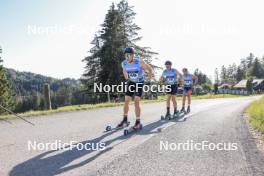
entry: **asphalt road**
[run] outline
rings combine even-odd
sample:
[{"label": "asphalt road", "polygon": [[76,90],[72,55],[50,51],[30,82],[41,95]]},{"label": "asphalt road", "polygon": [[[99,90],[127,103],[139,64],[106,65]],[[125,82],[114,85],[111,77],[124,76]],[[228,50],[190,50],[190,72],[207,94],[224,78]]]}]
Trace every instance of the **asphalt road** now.
[{"label": "asphalt road", "polygon": [[[144,127],[142,131],[123,137],[123,131],[104,133],[104,129],[107,124],[117,124],[120,120],[122,112],[122,107],[104,108],[87,111],[57,114],[29,119],[37,125],[31,126],[18,119],[12,120],[12,124],[0,120],[1,135],[0,140],[0,176],[50,176],[55,175],[78,176],[103,175],[116,175],[120,176],[127,175],[161,176],[178,175],[247,175],[264,175],[264,160],[257,148],[253,138],[249,132],[243,113],[244,108],[251,102],[260,97],[245,97],[241,98],[206,100],[193,100],[192,111],[185,122],[167,121],[160,121],[160,115],[165,112],[164,103],[154,103],[142,105],[142,115]],[[97,150],[98,146],[88,150],[79,150],[76,146],[70,149],[51,150],[49,147],[46,151],[40,144],[38,150],[29,149],[29,143],[45,144],[57,142],[63,144],[73,142],[89,146],[103,145],[105,150]],[[203,143],[210,144],[211,148],[191,148],[189,146]],[[130,116],[131,123],[134,123],[134,115],[131,111]],[[223,147],[219,149],[213,148],[218,144]],[[185,148],[188,143],[189,147]],[[160,133],[158,129],[162,129]],[[166,149],[165,144],[168,144]]]}]

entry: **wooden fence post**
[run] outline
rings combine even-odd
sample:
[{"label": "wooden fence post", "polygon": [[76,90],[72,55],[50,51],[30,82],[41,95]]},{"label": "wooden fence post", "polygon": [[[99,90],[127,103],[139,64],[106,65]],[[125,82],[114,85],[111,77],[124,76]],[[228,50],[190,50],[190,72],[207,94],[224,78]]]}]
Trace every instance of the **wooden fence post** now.
[{"label": "wooden fence post", "polygon": [[50,85],[48,84],[44,84],[44,95],[45,109],[47,110],[51,110],[52,108],[51,109],[51,104],[50,89]]}]

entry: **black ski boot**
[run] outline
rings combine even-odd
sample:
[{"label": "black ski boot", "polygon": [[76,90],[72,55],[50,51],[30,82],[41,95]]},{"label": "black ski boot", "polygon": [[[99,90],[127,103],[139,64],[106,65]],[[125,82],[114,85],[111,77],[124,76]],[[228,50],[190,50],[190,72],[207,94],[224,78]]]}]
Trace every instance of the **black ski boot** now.
[{"label": "black ski boot", "polygon": [[133,127],[134,130],[141,130],[142,128],[142,123],[141,125],[140,120],[137,119],[134,126]]},{"label": "black ski boot", "polygon": [[169,119],[170,120],[171,119],[171,115],[170,112],[167,112],[165,116],[165,119]]},{"label": "black ski boot", "polygon": [[179,115],[179,111],[177,110],[175,111],[174,112],[173,117],[175,118]]},{"label": "black ski boot", "polygon": [[190,105],[187,107],[187,113],[190,113],[191,112]]},{"label": "black ski boot", "polygon": [[128,122],[127,117],[124,117],[122,121],[118,124],[116,128],[123,128],[129,126],[130,123]]},{"label": "black ski boot", "polygon": [[181,111],[179,112],[183,113],[186,113],[185,108],[186,107],[182,107]]}]

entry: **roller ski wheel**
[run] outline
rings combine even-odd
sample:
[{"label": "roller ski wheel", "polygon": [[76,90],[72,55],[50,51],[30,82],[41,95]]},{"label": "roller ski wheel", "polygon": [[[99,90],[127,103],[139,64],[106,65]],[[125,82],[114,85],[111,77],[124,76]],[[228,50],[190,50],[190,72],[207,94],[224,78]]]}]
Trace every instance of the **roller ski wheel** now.
[{"label": "roller ski wheel", "polygon": [[109,124],[106,128],[106,130],[107,132],[112,130],[112,128]]},{"label": "roller ski wheel", "polygon": [[141,123],[139,127],[140,128],[136,128],[132,127],[124,129],[124,136],[126,136],[131,133],[139,131],[143,129],[143,125]]},{"label": "roller ski wheel", "polygon": [[127,129],[125,129],[124,132],[124,136],[128,135],[129,134],[129,130]]},{"label": "roller ski wheel", "polygon": [[106,126],[105,132],[114,131],[115,130],[119,130],[127,127],[131,124],[130,123],[129,121],[126,122],[122,124],[124,125],[120,126],[118,124],[118,126],[114,128],[113,129],[111,125]]}]

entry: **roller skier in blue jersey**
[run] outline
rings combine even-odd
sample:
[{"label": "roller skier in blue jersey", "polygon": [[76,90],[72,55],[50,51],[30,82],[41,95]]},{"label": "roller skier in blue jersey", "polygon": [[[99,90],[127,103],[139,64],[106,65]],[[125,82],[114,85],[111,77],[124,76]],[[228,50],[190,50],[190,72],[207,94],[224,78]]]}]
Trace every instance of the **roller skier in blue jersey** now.
[{"label": "roller skier in blue jersey", "polygon": [[194,75],[189,73],[188,69],[187,68],[183,68],[183,75],[182,82],[183,90],[183,94],[182,107],[181,112],[186,112],[185,108],[186,96],[188,99],[188,103],[187,112],[188,114],[191,110],[190,106],[191,104],[191,97],[193,85],[198,81],[198,78]]},{"label": "roller skier in blue jersey", "polygon": [[125,100],[123,112],[123,120],[118,124],[118,128],[122,127],[128,123],[128,118],[129,104],[132,99],[133,95],[134,96],[135,108],[136,121],[134,126],[133,127],[135,130],[140,129],[141,125],[140,121],[141,111],[140,106],[140,102],[142,94],[145,77],[144,73],[147,72],[150,80],[152,76],[152,70],[151,66],[147,64],[141,59],[137,57],[135,57],[135,52],[133,48],[129,47],[124,49],[125,59],[122,63],[123,73],[124,76],[127,81],[126,88],[125,96]]},{"label": "roller skier in blue jersey", "polygon": [[178,85],[179,81],[182,77],[182,74],[176,69],[172,68],[172,62],[170,61],[166,61],[165,63],[166,69],[164,70],[160,79],[160,82],[164,82],[164,84],[170,87],[170,91],[168,91],[166,92],[167,96],[166,101],[166,115],[164,116],[168,117],[171,116],[170,111],[170,103],[172,100],[174,110],[174,114],[172,115],[176,116],[179,111],[177,109],[177,104],[176,97],[178,89]]}]

